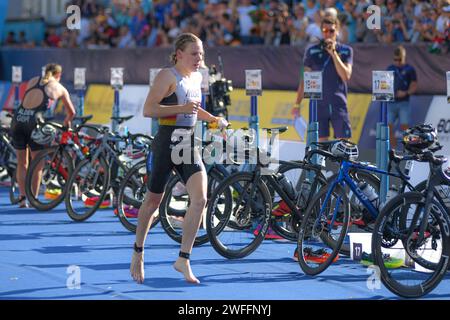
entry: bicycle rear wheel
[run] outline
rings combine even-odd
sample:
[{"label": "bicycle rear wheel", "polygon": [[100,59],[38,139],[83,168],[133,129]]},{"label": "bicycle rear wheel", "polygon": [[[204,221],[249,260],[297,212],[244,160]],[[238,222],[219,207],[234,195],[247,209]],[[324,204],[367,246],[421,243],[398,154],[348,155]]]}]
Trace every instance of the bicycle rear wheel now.
[{"label": "bicycle rear wheel", "polygon": [[299,265],[304,272],[309,275],[316,275],[326,270],[331,263],[335,262],[339,257],[338,255],[347,232],[350,216],[350,204],[345,192],[341,187],[336,186],[327,199],[328,186],[323,186],[313,198],[305,214],[299,230],[297,252]]},{"label": "bicycle rear wheel", "polygon": [[[278,169],[278,173],[283,174],[292,184],[297,194],[297,199],[292,199],[302,213],[305,212],[308,204],[305,196],[310,196],[301,192],[301,186],[309,171],[310,170],[305,169],[305,164],[300,161],[296,163],[282,163]],[[274,232],[285,239],[296,242],[301,222],[301,218],[290,212],[291,213],[280,216],[271,215],[271,221],[270,225]],[[282,204],[283,199],[274,191],[273,203],[274,209]],[[317,178],[319,188],[325,185],[326,181],[319,177]]]},{"label": "bicycle rear wheel", "polygon": [[[445,275],[449,264],[450,245],[449,222],[445,209],[435,200],[432,201],[423,240],[419,241],[419,228],[423,220],[423,212],[425,205],[425,200],[423,194],[416,192],[408,192],[395,197],[385,206],[377,219],[372,238],[372,250],[374,262],[379,269],[383,284],[392,292],[400,296],[408,298],[418,298],[432,291],[439,283]],[[396,269],[391,266],[385,261],[393,258],[404,260],[403,264]],[[419,217],[418,222],[413,224],[413,216]]]},{"label": "bicycle rear wheel", "polygon": [[[52,147],[41,151],[31,162],[26,175],[25,192],[28,200],[32,207],[40,211],[48,211],[54,208],[63,201],[67,187],[67,183],[71,176],[73,171],[73,161],[69,154],[63,148],[57,147]],[[33,179],[37,179],[37,174],[41,173],[40,183],[36,196],[32,190],[32,183]],[[36,169],[42,165],[42,170],[40,171]]]},{"label": "bicycle rear wheel", "polygon": [[20,197],[20,193],[18,183],[16,179],[16,170],[12,170],[14,171],[8,171],[9,177],[10,177],[9,196],[11,204],[14,205],[18,203],[19,203]]},{"label": "bicycle rear wheel", "polygon": [[[117,207],[115,212],[118,216],[121,223],[126,229],[134,233],[135,234],[138,222],[138,213],[147,192],[147,177],[146,162],[139,162],[131,168],[125,176],[120,186],[117,197]],[[156,215],[150,228],[153,228],[159,221],[159,214],[155,212]]]},{"label": "bicycle rear wheel", "polygon": [[215,250],[221,255],[227,258],[232,259],[242,258],[250,254],[257,249],[263,240],[267,232],[272,205],[270,193],[264,182],[260,179],[255,183],[253,173],[243,172],[238,172],[230,176],[221,182],[212,194],[207,206],[206,225],[207,233],[210,241]]},{"label": "bicycle rear wheel", "polygon": [[77,221],[84,221],[90,217],[100,208],[112,208],[112,192],[107,200],[106,197],[109,189],[110,174],[108,165],[104,159],[101,157],[95,161],[87,159],[80,162],[75,169],[68,183],[68,188],[65,197],[65,201],[67,213],[72,220]]}]

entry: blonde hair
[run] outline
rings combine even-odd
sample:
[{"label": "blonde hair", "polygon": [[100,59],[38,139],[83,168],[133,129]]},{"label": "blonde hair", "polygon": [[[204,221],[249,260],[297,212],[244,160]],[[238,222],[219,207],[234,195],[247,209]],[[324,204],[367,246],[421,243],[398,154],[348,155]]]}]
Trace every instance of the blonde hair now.
[{"label": "blonde hair", "polygon": [[45,73],[42,79],[42,83],[44,84],[48,83],[49,80],[51,76],[55,76],[54,75],[62,72],[62,66],[58,64],[54,63],[50,63],[45,66]]},{"label": "blonde hair", "polygon": [[191,33],[181,33],[176,39],[174,43],[174,51],[170,56],[170,62],[175,65],[177,62],[177,51],[179,50],[184,51],[189,43],[201,42],[200,38],[199,38],[195,35]]}]

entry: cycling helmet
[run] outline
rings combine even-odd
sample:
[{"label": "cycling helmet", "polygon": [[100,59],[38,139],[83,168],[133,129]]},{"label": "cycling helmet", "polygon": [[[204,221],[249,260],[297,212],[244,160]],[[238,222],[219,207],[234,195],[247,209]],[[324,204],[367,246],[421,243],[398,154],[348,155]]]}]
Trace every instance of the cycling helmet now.
[{"label": "cycling helmet", "polygon": [[350,160],[355,160],[357,159],[359,155],[359,151],[357,145],[349,141],[345,140],[339,140],[332,145],[330,149],[331,153],[336,156],[346,158]]},{"label": "cycling helmet", "polygon": [[5,110],[1,110],[3,111],[0,111],[0,126],[4,127],[9,128],[11,124],[12,118],[10,114],[10,113]]},{"label": "cycling helmet", "polygon": [[426,125],[424,124],[415,126],[406,130],[403,135],[403,142],[405,149],[413,153],[423,153],[426,149],[430,148],[432,149],[439,144],[436,131],[431,125]]},{"label": "cycling helmet", "polygon": [[46,124],[42,126],[38,126],[32,131],[31,138],[37,143],[43,145],[47,145],[51,143],[55,138],[56,134],[56,130],[53,126]]}]

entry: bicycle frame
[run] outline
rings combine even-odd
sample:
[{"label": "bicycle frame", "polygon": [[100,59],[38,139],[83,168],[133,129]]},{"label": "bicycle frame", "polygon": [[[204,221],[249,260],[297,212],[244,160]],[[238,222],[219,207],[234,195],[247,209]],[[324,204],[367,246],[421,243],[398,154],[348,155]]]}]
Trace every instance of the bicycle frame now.
[{"label": "bicycle frame", "polygon": [[[370,215],[375,219],[378,215],[378,210],[367,197],[357,185],[349,173],[351,169],[355,169],[358,171],[363,171],[396,177],[401,178],[408,187],[412,190],[415,188],[407,181],[410,177],[395,173],[393,173],[378,169],[375,167],[366,166],[361,164],[352,162],[348,160],[343,160],[341,163],[340,168],[337,179],[333,181],[327,192],[326,197],[321,209],[322,213],[326,204],[330,198],[331,194],[338,184],[343,187],[347,185],[356,196],[358,199],[368,211]],[[336,217],[337,210],[339,206],[339,200],[335,209],[335,213],[333,219],[337,218]]]}]

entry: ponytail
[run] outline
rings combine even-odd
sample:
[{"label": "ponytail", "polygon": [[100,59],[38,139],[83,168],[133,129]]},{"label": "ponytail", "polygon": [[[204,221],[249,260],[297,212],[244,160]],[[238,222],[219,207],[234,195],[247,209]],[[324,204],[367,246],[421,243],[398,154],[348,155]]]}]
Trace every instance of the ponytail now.
[{"label": "ponytail", "polygon": [[60,73],[62,72],[62,68],[61,65],[54,63],[50,63],[45,66],[45,71],[42,81],[43,84],[47,84],[49,81],[50,77],[56,75],[54,74]]}]

